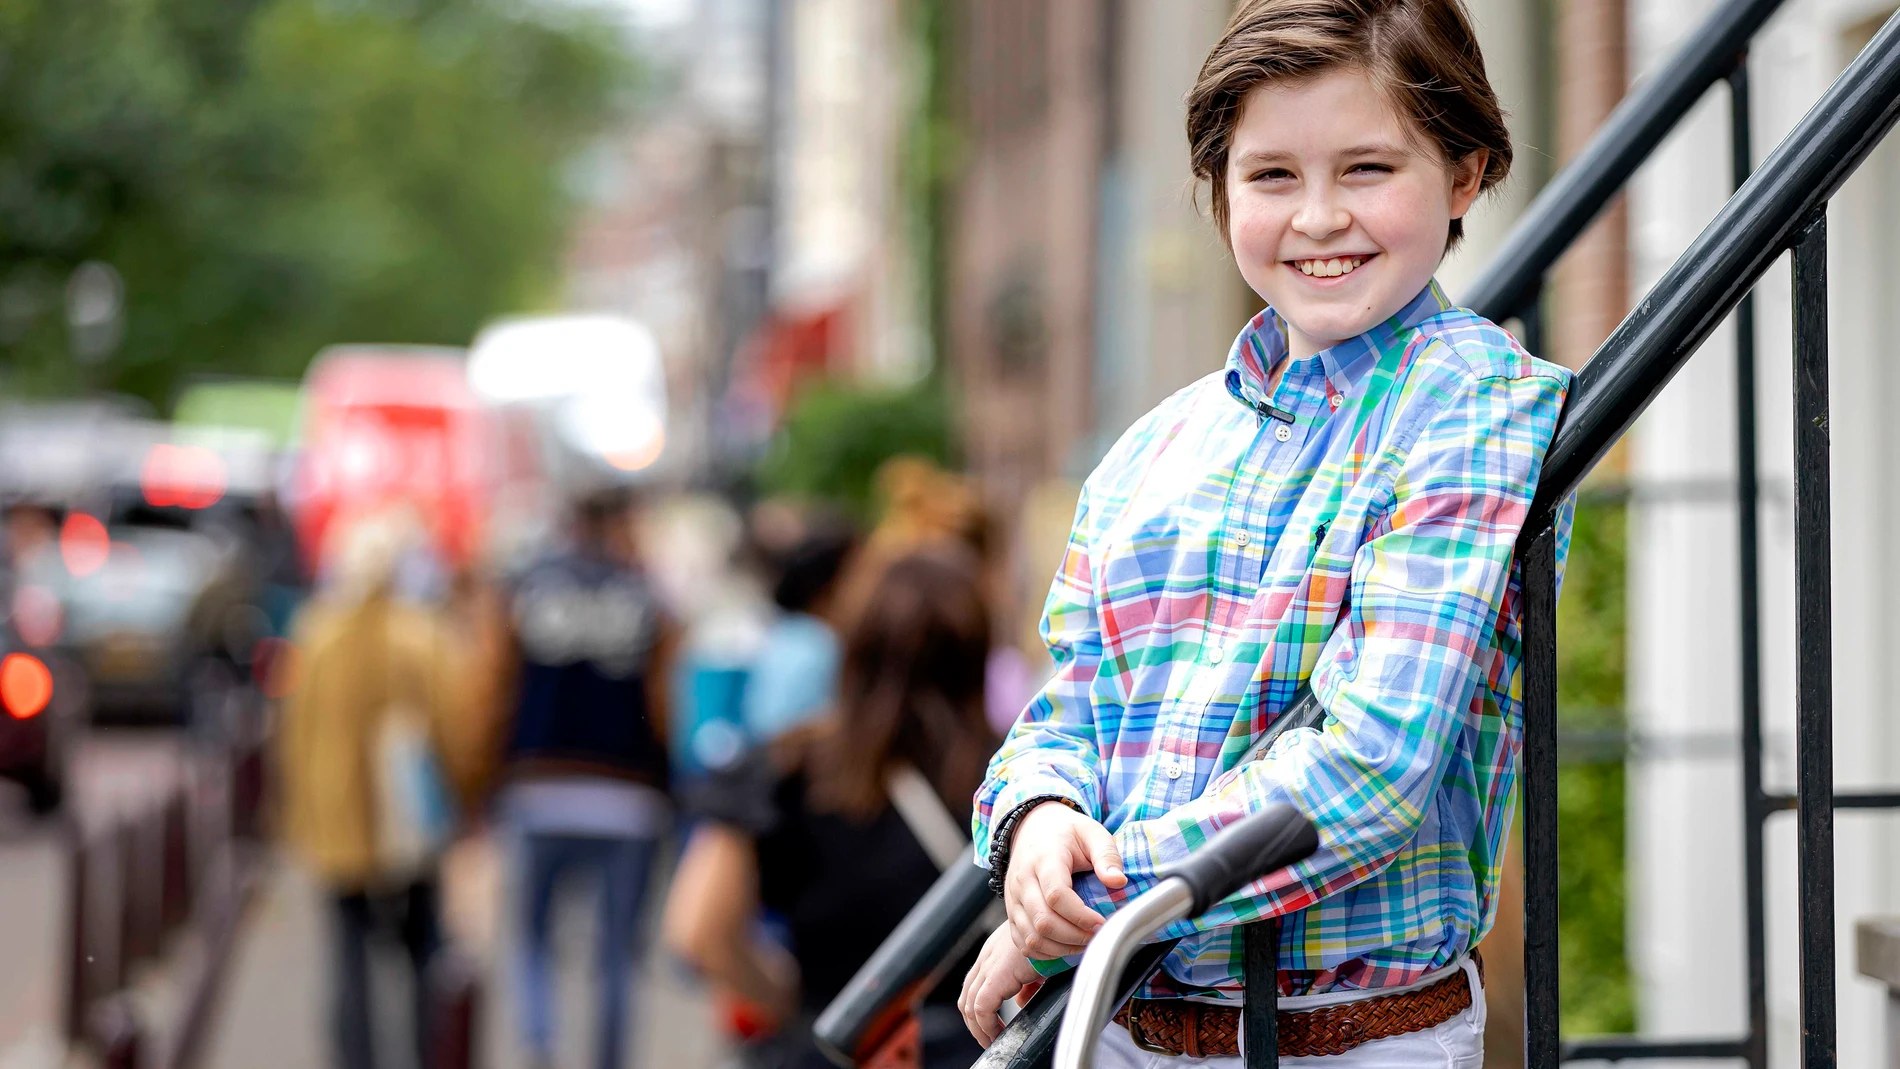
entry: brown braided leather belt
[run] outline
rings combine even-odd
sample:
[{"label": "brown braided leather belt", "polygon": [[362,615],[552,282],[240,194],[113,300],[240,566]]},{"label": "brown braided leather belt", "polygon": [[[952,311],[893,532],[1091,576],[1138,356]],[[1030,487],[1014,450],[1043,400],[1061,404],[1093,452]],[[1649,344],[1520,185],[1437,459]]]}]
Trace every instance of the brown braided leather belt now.
[{"label": "brown braided leather belt", "polygon": [[[1304,1011],[1281,1011],[1277,1014],[1278,1050],[1280,1057],[1338,1056],[1363,1043],[1427,1029],[1457,1017],[1474,1003],[1466,971],[1461,969],[1435,983],[1415,991],[1375,997]],[[1136,1046],[1153,1052],[1202,1058],[1240,1056],[1240,1008],[1175,999],[1136,999],[1131,999],[1113,1019],[1127,1028]],[[1482,962],[1476,963],[1482,981]]]}]

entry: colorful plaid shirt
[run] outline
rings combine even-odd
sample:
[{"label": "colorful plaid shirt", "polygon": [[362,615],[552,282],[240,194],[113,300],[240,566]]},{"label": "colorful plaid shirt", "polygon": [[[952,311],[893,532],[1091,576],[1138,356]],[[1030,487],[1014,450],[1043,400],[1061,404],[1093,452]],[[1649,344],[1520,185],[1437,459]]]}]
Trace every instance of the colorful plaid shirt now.
[{"label": "colorful plaid shirt", "polygon": [[[1402,986],[1464,955],[1492,924],[1521,736],[1519,575],[1512,556],[1569,383],[1568,371],[1532,358],[1500,327],[1450,302],[1434,282],[1392,319],[1308,359],[1290,361],[1269,394],[1267,370],[1288,359],[1282,326],[1269,309],[1252,320],[1235,341],[1224,369],[1185,388],[1134,424],[1085,483],[1063,563],[1047,599],[1042,629],[1057,671],[1016,722],[975,799],[974,842],[989,844],[992,821],[1039,795],[1069,798],[1115,833],[1130,882],[1111,893],[1092,875],[1078,876],[1076,888],[1101,913],[1154,886],[1156,869],[1183,857],[1224,825],[1272,801],[1291,803],[1319,826],[1321,847],[1311,860],[1255,883],[1163,936],[1184,938],[1143,992],[1148,996],[1240,997],[1239,923],[1282,915],[1283,994]],[[1308,678],[1327,714],[1322,728],[1288,731],[1262,753],[1258,741]],[[1569,505],[1558,524],[1559,562],[1568,546]]]}]

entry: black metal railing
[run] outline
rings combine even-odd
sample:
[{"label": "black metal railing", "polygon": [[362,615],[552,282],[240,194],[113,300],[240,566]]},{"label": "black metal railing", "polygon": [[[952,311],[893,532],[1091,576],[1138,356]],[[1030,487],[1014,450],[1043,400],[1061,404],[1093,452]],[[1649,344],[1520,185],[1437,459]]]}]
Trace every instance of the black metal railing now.
[{"label": "black metal railing", "polygon": [[[1677,55],[1617,109],[1577,159],[1537,198],[1466,300],[1471,307],[1494,320],[1519,319],[1528,349],[1541,350],[1540,299],[1546,274],[1706,91],[1719,81],[1728,84],[1735,196],[1580,371],[1552,446],[1518,553],[1524,577],[1524,744],[1522,768],[1526,840],[1526,1009],[1528,1065],[1552,1069],[1561,1061],[1663,1058],[1736,1058],[1765,1069],[1767,1033],[1762,828],[1773,812],[1799,812],[1803,1066],[1818,1069],[1835,1065],[1832,808],[1900,806],[1900,793],[1832,793],[1827,454],[1825,214],[1826,202],[1892,126],[1900,109],[1900,19],[1890,20],[1756,173],[1750,174],[1747,45],[1781,0],[1734,0],[1712,14]],[[1562,1044],[1558,1028],[1555,544],[1552,523],[1558,508],[1702,342],[1733,312],[1736,321],[1743,760],[1749,1032],[1741,1038],[1656,1040],[1602,1036]],[[1796,457],[1798,787],[1795,796],[1769,795],[1762,787],[1754,320],[1749,290],[1773,259],[1794,252]],[[941,965],[920,952],[946,942],[920,917],[905,943],[879,951],[890,971],[864,979],[853,1015],[826,1012],[839,1053],[860,1051],[868,1019],[888,1013],[920,977]],[[1046,1059],[1063,984],[1052,981],[979,1064],[1020,1069]],[[971,910],[942,908],[938,924],[966,924]],[[963,893],[978,894],[976,882],[963,880]]]},{"label": "black metal railing", "polygon": [[[1832,787],[1831,623],[1825,214],[1828,200],[1900,118],[1900,19],[1890,20],[1580,371],[1549,454],[1518,555],[1524,571],[1525,738],[1522,764],[1526,834],[1526,991],[1529,1065],[1549,1069],[1564,1060],[1684,1057],[1740,1058],[1757,1069],[1765,1065],[1766,1030],[1761,827],[1770,814],[1792,806],[1798,813],[1798,900],[1802,1066],[1829,1069],[1836,1064],[1833,823],[1835,805],[1870,807],[1900,800],[1887,793],[1835,797]],[[1653,1040],[1614,1037],[1561,1045],[1558,1026],[1557,915],[1555,538],[1551,523],[1561,503],[1729,313],[1738,312],[1738,370],[1743,728],[1750,1031],[1737,1039]],[[1793,253],[1794,354],[1797,790],[1792,798],[1768,795],[1761,787],[1760,668],[1752,314],[1746,295],[1770,263]],[[1737,174],[1746,172],[1746,73],[1740,66],[1730,74]]]}]

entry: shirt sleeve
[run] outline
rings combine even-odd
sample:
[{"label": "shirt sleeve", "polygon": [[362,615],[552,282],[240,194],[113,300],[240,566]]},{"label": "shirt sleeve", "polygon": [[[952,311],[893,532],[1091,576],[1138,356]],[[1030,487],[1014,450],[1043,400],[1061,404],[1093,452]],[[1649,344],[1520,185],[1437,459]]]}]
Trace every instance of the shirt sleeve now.
[{"label": "shirt sleeve", "polygon": [[1510,577],[1512,559],[1563,399],[1565,382],[1552,374],[1483,378],[1464,386],[1428,418],[1394,479],[1389,527],[1358,548],[1352,570],[1349,608],[1322,650],[1311,682],[1328,716],[1323,728],[1292,731],[1210,782],[1200,797],[1157,818],[1130,822],[1116,830],[1130,882],[1112,894],[1090,874],[1078,878],[1077,888],[1091,905],[1104,913],[1155,885],[1155,869],[1181,859],[1225,825],[1272,802],[1288,802],[1317,824],[1321,847],[1310,860],[1252,883],[1207,912],[1163,932],[1168,938],[1294,912],[1380,873],[1397,858],[1423,825],[1458,736],[1465,730]]},{"label": "shirt sleeve", "polygon": [[1066,552],[1047,599],[1039,629],[1055,663],[1055,673],[1030,702],[991,761],[985,780],[975,795],[972,828],[977,863],[986,867],[993,823],[1024,802],[1037,797],[1052,796],[1068,799],[1099,819],[1099,757],[1091,697],[1103,649],[1095,596],[1095,578],[1090,543],[1089,488],[1083,487]]}]

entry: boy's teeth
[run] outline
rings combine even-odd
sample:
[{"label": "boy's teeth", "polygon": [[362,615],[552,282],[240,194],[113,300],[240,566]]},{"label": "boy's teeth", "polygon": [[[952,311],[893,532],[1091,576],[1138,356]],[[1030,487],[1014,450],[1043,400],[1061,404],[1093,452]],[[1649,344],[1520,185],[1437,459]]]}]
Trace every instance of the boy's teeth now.
[{"label": "boy's teeth", "polygon": [[1315,277],[1336,277],[1349,273],[1364,263],[1365,258],[1361,257],[1296,261],[1296,266],[1305,274]]}]

